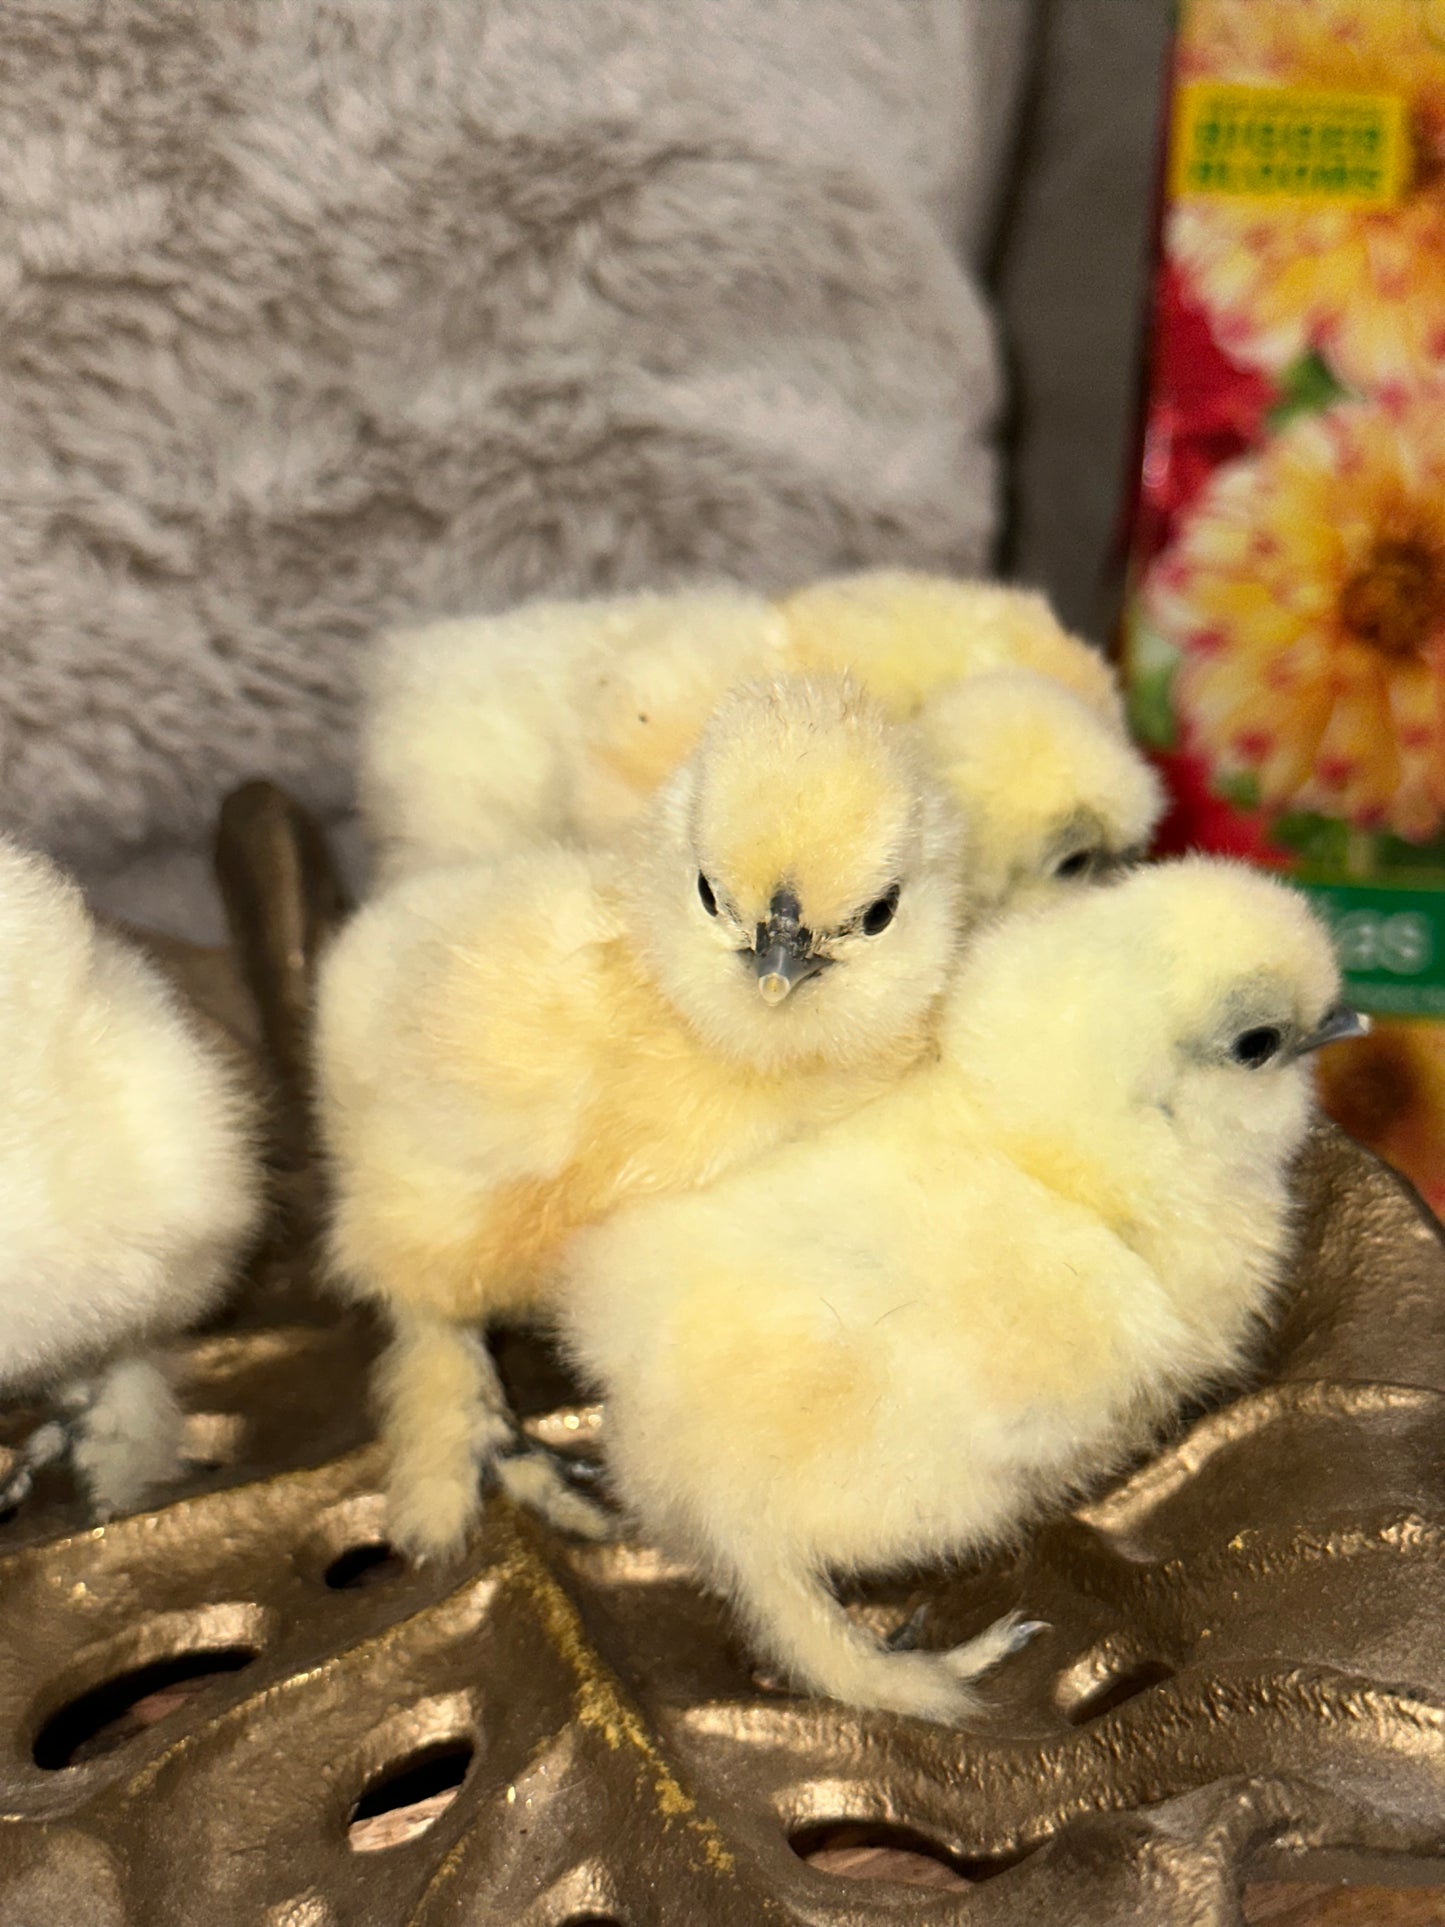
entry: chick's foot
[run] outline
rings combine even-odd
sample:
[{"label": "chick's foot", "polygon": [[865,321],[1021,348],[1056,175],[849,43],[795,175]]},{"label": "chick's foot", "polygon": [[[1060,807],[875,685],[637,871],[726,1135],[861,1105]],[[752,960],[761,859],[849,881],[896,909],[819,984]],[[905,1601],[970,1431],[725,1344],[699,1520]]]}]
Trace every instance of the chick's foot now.
[{"label": "chick's foot", "polygon": [[879,1647],[870,1655],[854,1655],[848,1698],[856,1703],[951,1724],[961,1724],[977,1714],[982,1703],[971,1683],[1020,1650],[1043,1629],[1042,1622],[1024,1620],[1019,1614],[1010,1612],[973,1639],[942,1652],[919,1652],[905,1646]]},{"label": "chick's foot", "polygon": [[758,1646],[774,1658],[800,1687],[855,1705],[958,1725],[977,1713],[980,1702],[971,1684],[1025,1644],[1041,1627],[1010,1612],[973,1639],[941,1653],[884,1646],[845,1613],[817,1571],[787,1556],[755,1549],[756,1557],[733,1564],[728,1587]]},{"label": "chick's foot", "polygon": [[606,1541],[618,1537],[619,1523],[606,1509],[577,1490],[562,1462],[544,1447],[519,1439],[494,1457],[489,1470],[507,1496],[562,1531],[594,1541]]},{"label": "chick's foot", "polygon": [[13,1466],[0,1484],[0,1517],[12,1513],[27,1499],[33,1487],[35,1475],[42,1468],[64,1457],[71,1449],[72,1435],[63,1422],[51,1420],[39,1426],[15,1449]]},{"label": "chick's foot", "polygon": [[156,1358],[132,1354],[114,1360],[84,1387],[88,1394],[76,1423],[72,1456],[76,1474],[88,1494],[96,1517],[105,1519],[136,1510],[158,1488],[175,1479],[182,1466],[183,1415],[170,1379]]}]

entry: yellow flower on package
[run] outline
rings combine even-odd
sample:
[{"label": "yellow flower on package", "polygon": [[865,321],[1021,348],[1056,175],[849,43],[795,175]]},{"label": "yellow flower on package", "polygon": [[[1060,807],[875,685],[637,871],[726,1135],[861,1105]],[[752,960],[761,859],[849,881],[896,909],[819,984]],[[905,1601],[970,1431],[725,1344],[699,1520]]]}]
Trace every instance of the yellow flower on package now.
[{"label": "yellow flower on package", "polygon": [[1437,385],[1393,406],[1352,402],[1294,421],[1258,454],[1220,468],[1191,507],[1174,542],[1151,571],[1146,595],[1151,618],[1183,655],[1172,696],[1190,741],[1219,776],[1251,778],[1264,808],[1314,811],[1417,842],[1433,837],[1445,819],[1445,387]]},{"label": "yellow flower on package", "polygon": [[[1374,111],[1401,151],[1384,156],[1389,192],[1371,197],[1342,168],[1338,192],[1330,192],[1327,170],[1315,170],[1316,197],[1212,191],[1204,169],[1193,192],[1178,173],[1167,233],[1167,249],[1210,310],[1219,342],[1236,359],[1276,372],[1315,350],[1345,384],[1364,390],[1390,389],[1430,375],[1445,358],[1445,6],[1424,0],[1197,0],[1184,11],[1179,53],[1179,79],[1292,90],[1303,105],[1335,97],[1339,124],[1318,131],[1344,145]],[[1278,128],[1281,145],[1308,140],[1307,113]],[[1274,132],[1267,117],[1249,136]]]}]

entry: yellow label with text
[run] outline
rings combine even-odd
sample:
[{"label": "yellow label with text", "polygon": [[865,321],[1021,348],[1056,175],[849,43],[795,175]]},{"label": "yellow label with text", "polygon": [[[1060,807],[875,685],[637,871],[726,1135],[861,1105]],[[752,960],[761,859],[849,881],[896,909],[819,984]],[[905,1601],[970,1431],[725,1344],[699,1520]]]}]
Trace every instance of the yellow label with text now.
[{"label": "yellow label with text", "polygon": [[1173,196],[1385,207],[1398,203],[1408,183],[1411,161],[1409,128],[1404,98],[1390,94],[1326,92],[1195,81],[1177,90],[1171,141],[1170,185]]}]

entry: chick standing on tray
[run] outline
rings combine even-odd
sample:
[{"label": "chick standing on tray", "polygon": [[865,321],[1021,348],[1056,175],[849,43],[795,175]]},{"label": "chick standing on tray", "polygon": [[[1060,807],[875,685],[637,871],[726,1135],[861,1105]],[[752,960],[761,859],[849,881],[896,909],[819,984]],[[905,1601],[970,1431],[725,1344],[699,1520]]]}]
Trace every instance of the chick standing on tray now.
[{"label": "chick standing on tray", "polygon": [[23,1498],[35,1466],[67,1449],[98,1514],[128,1510],[180,1468],[181,1411],[154,1346],[213,1309],[261,1215],[261,1191],[250,1108],[230,1068],[197,1034],[151,966],[119,939],[94,927],[77,888],[45,860],[0,840],[0,1389],[6,1394],[56,1390],[74,1420],[43,1426],[26,1447],[3,1502]]},{"label": "chick standing on tray", "polygon": [[406,877],[372,902],[340,936],[323,969],[317,1026],[321,1111],[337,1189],[330,1251],[336,1271],[353,1291],[383,1304],[393,1332],[378,1375],[393,1537],[413,1553],[442,1553],[458,1544],[475,1517],[488,1473],[565,1524],[587,1531],[600,1512],[564,1484],[547,1454],[522,1452],[480,1332],[490,1318],[550,1305],[566,1240],[631,1196],[691,1188],[797,1133],[845,1113],[886,1087],[924,1047],[968,917],[960,817],[928,772],[913,736],[844,681],[825,677],[746,686],[725,699],[698,748],[615,853],[539,848],[508,860]]},{"label": "chick standing on tray", "polygon": [[608,1400],[607,1457],[616,1488],[643,1533],[690,1561],[733,1601],[756,1646],[802,1687],[863,1704],[954,1721],[976,1704],[970,1683],[1032,1630],[1007,1618],[951,1652],[889,1652],[846,1615],[826,1586],[828,1572],[877,1570],[983,1551],[1143,1447],[1184,1400],[1238,1372],[1259,1332],[1291,1241],[1287,1173],[1311,1115],[1308,1053],[1363,1026],[1338,1004],[1339,978],[1326,932],[1296,894],[1245,868],[1193,858],[1005,918],[975,942],[942,1006],[938,1050],[867,1107],[691,1195],[633,1204],[574,1243],[560,1307],[574,1355]]}]

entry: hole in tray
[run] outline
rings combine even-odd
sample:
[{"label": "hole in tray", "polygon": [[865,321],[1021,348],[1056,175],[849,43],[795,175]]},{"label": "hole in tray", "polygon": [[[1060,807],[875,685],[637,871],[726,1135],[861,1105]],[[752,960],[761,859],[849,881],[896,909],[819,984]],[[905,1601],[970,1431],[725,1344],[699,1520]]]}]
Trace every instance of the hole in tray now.
[{"label": "hole in tray", "polygon": [[45,1724],[33,1744],[32,1755],[37,1766],[54,1772],[112,1752],[201,1693],[214,1679],[243,1670],[257,1658],[256,1648],[233,1645],[197,1649],[129,1671],[92,1689],[60,1709]]},{"label": "hole in tray", "polygon": [[1162,1662],[1142,1661],[1123,1670],[1112,1672],[1094,1685],[1076,1702],[1066,1709],[1066,1717],[1076,1726],[1099,1718],[1154,1687],[1162,1684],[1174,1677],[1174,1670]]},{"label": "hole in tray", "polygon": [[368,1786],[354,1808],[348,1824],[348,1842],[356,1852],[375,1852],[405,1844],[429,1828],[455,1799],[474,1757],[475,1747],[470,1741],[459,1739],[410,1756],[387,1769]]},{"label": "hole in tray", "polygon": [[324,1581],[328,1587],[337,1590],[362,1589],[391,1580],[406,1569],[406,1560],[385,1541],[358,1544],[341,1553],[325,1570]]},{"label": "hole in tray", "polygon": [[888,1821],[812,1823],[789,1837],[791,1849],[818,1872],[847,1878],[890,1882],[955,1891],[989,1879],[1015,1865],[1022,1855],[972,1859],[959,1856],[917,1831]]}]

